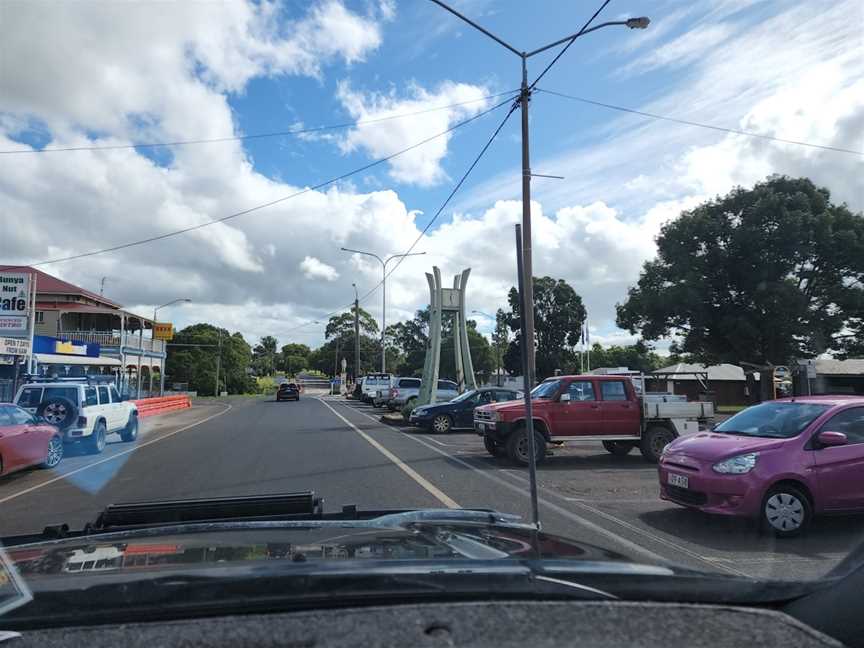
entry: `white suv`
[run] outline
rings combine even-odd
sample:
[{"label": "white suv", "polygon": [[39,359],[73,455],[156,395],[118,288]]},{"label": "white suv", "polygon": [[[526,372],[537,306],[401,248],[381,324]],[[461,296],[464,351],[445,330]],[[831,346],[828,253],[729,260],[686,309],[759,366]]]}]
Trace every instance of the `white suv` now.
[{"label": "white suv", "polygon": [[18,406],[42,418],[48,423],[57,427],[63,434],[64,442],[81,442],[91,454],[100,454],[105,447],[107,434],[119,433],[123,441],[130,442],[138,437],[138,411],[135,404],[122,398],[113,384],[100,384],[84,382],[37,382],[23,385],[19,390],[14,401]]}]

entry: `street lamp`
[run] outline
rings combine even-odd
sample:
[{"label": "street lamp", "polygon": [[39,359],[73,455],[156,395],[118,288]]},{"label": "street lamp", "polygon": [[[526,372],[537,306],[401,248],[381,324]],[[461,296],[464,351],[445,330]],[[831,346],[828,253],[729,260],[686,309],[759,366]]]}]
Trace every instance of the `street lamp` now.
[{"label": "street lamp", "polygon": [[[431,0],[436,4],[487,36],[521,59],[522,82],[518,102],[521,108],[522,170],[522,213],[523,305],[522,311],[525,324],[525,343],[528,349],[526,372],[531,388],[536,383],[534,336],[532,241],[530,198],[530,182],[532,175],[530,166],[528,106],[532,91],[538,82],[571,44],[579,37],[608,26],[625,26],[631,29],[646,29],[651,20],[646,17],[630,18],[626,20],[605,22],[588,28],[586,24],[580,31],[531,51],[521,51],[516,48],[451,7],[441,0]],[[527,59],[566,42],[564,47],[534,81],[529,86],[527,74]]]},{"label": "street lamp", "polygon": [[[153,323],[155,326],[158,311],[163,308],[178,303],[190,303],[192,300],[188,298],[179,298],[156,307],[154,307],[153,316]],[[164,395],[164,372],[165,367],[163,366],[160,372],[160,396]],[[152,370],[150,373],[150,391],[152,396]],[[166,359],[167,357],[167,345],[166,347]],[[140,369],[138,380],[140,381]]]},{"label": "street lamp", "polygon": [[425,255],[427,252],[419,252],[393,255],[384,260],[376,254],[367,251],[363,251],[342,247],[341,250],[344,251],[374,257],[382,266],[382,308],[381,341],[382,348],[381,365],[381,372],[386,373],[385,323],[386,325],[386,279],[387,275],[386,271],[387,265],[391,261],[398,258],[402,258],[410,256]]}]

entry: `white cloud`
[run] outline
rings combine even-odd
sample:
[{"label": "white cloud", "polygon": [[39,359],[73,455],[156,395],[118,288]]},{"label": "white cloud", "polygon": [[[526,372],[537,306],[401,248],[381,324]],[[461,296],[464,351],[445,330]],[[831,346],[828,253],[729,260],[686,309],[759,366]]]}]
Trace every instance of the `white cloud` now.
[{"label": "white cloud", "polygon": [[311,279],[323,279],[327,281],[334,281],[340,276],[334,267],[327,264],[314,257],[306,256],[299,265],[300,269],[306,278]]},{"label": "white cloud", "polygon": [[626,75],[662,68],[674,68],[688,65],[701,56],[720,45],[739,29],[737,25],[728,23],[709,24],[686,31],[685,33],[647,53],[642,53],[629,64],[620,69],[619,73]]},{"label": "white cloud", "polygon": [[[355,91],[347,81],[339,83],[337,96],[351,116],[358,121],[376,120],[394,115],[419,112],[454,104],[463,104],[448,109],[431,111],[398,120],[360,125],[346,134],[341,140],[341,149],[346,152],[362,149],[371,157],[378,158],[390,155],[432,136],[442,133],[455,123],[480,112],[487,107],[489,101],[482,98],[489,93],[485,87],[470,84],[445,82],[430,92],[416,83],[409,85],[407,97],[399,97],[394,90],[386,94]],[[389,163],[391,177],[398,182],[430,187],[448,178],[440,164],[446,154],[451,135],[448,134],[396,158]]]}]

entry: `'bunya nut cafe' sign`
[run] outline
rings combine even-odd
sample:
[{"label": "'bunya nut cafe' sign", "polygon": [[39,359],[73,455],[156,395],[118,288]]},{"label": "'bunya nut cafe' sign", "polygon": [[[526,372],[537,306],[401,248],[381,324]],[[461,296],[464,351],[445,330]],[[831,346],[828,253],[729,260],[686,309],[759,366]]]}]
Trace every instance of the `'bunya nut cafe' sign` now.
[{"label": "'bunya nut cafe' sign", "polygon": [[14,273],[0,272],[0,335],[5,335],[15,337],[26,335],[29,329],[28,323],[30,294],[30,276],[26,273]]}]

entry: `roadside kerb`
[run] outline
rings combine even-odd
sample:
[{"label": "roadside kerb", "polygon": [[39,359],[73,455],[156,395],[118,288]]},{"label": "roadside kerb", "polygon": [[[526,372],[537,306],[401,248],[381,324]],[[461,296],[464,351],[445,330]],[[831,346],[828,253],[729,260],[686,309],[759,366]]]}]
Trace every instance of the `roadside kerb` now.
[{"label": "roadside kerb", "polygon": [[139,418],[143,418],[177,410],[191,408],[191,402],[189,396],[184,394],[184,395],[171,396],[141,399],[132,401],[138,409],[138,414]]}]

